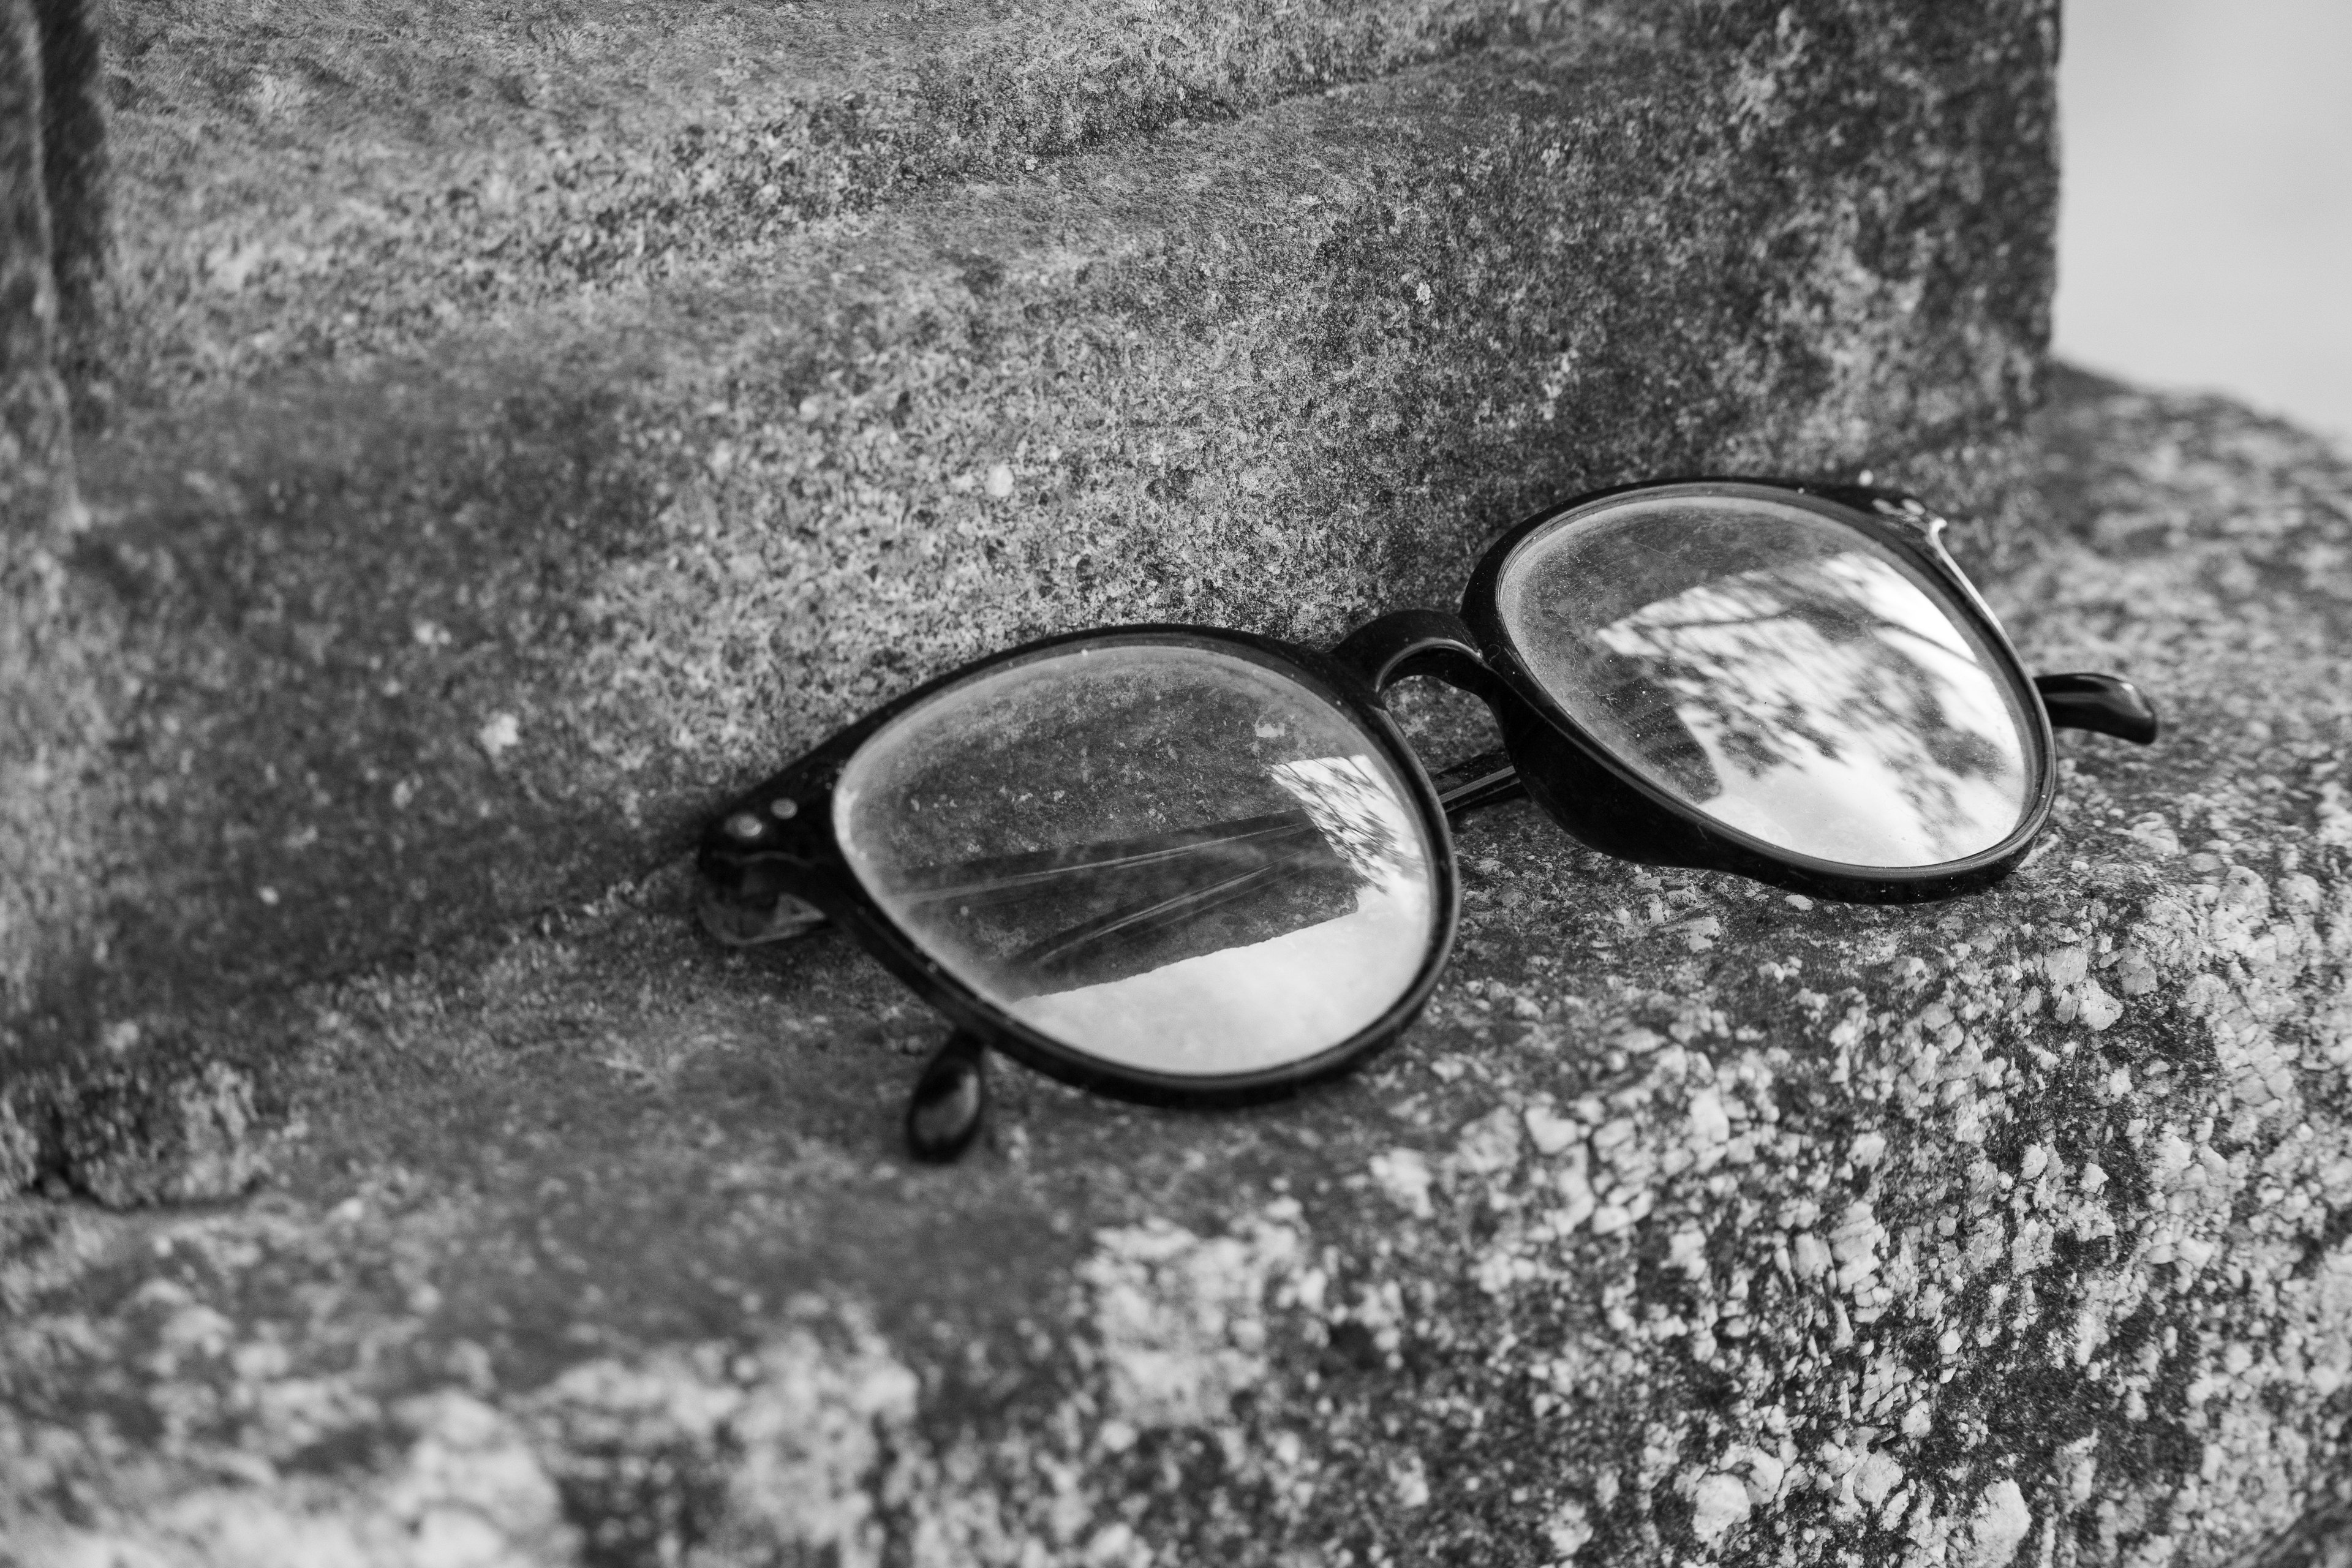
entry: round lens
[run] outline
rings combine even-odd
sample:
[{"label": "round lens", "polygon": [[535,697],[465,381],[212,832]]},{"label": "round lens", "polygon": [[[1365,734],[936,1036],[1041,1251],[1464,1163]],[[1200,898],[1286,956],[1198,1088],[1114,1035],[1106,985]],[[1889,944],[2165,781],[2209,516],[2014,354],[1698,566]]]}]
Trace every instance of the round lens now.
[{"label": "round lens", "polygon": [[1073,1051],[1161,1074],[1215,1078],[1272,1070],[1326,1052],[1377,1021],[1412,984],[1438,935],[1433,846],[1411,794],[1378,742],[1349,714],[1290,675],[1229,645],[1161,637],[1072,643],[988,668],[940,691],[886,725],[854,755],[835,791],[835,831],[850,865],[875,902],[935,961],[984,998]]},{"label": "round lens", "polygon": [[1750,488],[1691,488],[1601,502],[1522,541],[1498,578],[1498,610],[1521,659],[1563,710],[1646,779],[1722,824],[1784,850],[1844,865],[1905,868],[1958,860],[1998,844],[2017,827],[2030,804],[2030,721],[2015,675],[1942,582],[1864,530],[1793,499]]}]

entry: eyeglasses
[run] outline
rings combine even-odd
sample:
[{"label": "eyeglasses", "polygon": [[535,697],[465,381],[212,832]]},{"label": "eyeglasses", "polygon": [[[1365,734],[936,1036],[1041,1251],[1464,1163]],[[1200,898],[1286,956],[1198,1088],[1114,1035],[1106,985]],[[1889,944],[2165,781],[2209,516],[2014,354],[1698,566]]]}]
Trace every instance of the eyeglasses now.
[{"label": "eyeglasses", "polygon": [[[954,1026],[911,1095],[905,1128],[919,1158],[953,1159],[982,1123],[989,1049],[1087,1089],[1145,1103],[1208,1106],[1265,1100],[1346,1069],[1397,1038],[1435,987],[1457,927],[1459,891],[1447,818],[1523,793],[1587,846],[1636,861],[1722,870],[1831,899],[1898,903],[1954,896],[1998,880],[2030,850],[2056,797],[2053,725],[2151,742],[2158,718],[2129,682],[2101,675],[2028,676],[1991,613],[1939,542],[1944,521],[1914,498],[1866,489],[1701,479],[1583,495],[1517,525],[1480,561],[1458,616],[1418,609],[1382,616],[1325,653],[1238,631],[1177,625],[1106,627],[1031,642],[955,670],[843,730],[717,815],[700,840],[701,920],[723,942],[762,943],[835,921]],[[1505,747],[1433,778],[1394,725],[1382,693],[1418,674],[1474,692],[1495,712]]]}]

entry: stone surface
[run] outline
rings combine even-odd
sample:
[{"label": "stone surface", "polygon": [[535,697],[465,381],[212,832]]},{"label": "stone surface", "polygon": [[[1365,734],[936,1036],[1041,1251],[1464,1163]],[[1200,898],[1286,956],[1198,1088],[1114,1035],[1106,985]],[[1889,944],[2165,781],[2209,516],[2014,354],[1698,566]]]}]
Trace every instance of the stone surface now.
[{"label": "stone surface", "polygon": [[[1784,1563],[2343,1565],[2352,1389],[2352,810],[2345,797],[2352,464],[2243,411],[2072,380],[2028,428],[2049,281],[2051,11],[2022,0],[1882,13],[1855,5],[1013,7],[361,6],[126,7],[112,68],[123,252],[97,330],[119,412],[84,447],[93,527],[8,548],[0,833],[0,1563]],[[2138,678],[2176,726],[2157,752],[2069,736],[2063,807],[2041,854],[2000,889],[1938,908],[1848,909],[1589,855],[1521,805],[1465,827],[1466,940],[1427,1018],[1368,1072],[1287,1105],[1213,1117],[1121,1109],[1006,1068],[985,1144],[950,1172],[905,1163],[896,1118],[936,1024],[835,935],[749,957],[715,952],[686,917],[685,832],[708,804],[888,691],[1012,638],[1110,618],[1200,618],[1325,639],[1377,608],[1449,597],[1492,531],[1573,487],[1692,467],[1850,472],[1868,466],[1964,513],[1959,544],[2032,662]],[[1403,702],[1433,752],[1466,742],[1458,715],[1420,694]]]},{"label": "stone surface", "polygon": [[2025,406],[2043,334],[2049,278],[2051,10],[2037,0],[1885,15],[1862,5],[1628,7],[1487,4],[856,8],[221,6],[125,7],[112,80],[122,254],[104,342],[121,412],[85,462],[97,522],[61,568],[116,627],[72,645],[104,679],[106,805],[25,833],[70,849],[100,914],[76,936],[100,973],[60,963],[8,1048],[23,1062],[79,1057],[109,1015],[193,1016],[219,996],[266,991],[583,900],[658,861],[709,801],[889,690],[1009,640],[1090,622],[1188,617],[1328,639],[1367,613],[1453,592],[1482,536],[1576,485],[1688,467],[1835,469],[1934,441],[1997,437]]},{"label": "stone surface", "polygon": [[76,520],[68,390],[91,391],[99,289],[107,260],[106,139],[98,19],[89,0],[10,0],[0,7],[0,540]]},{"label": "stone surface", "polygon": [[58,296],[49,196],[45,178],[43,121],[45,89],[42,38],[31,0],[11,0],[0,8],[0,543],[47,523],[70,492],[71,447],[63,387],[57,372]]},{"label": "stone surface", "polygon": [[2352,730],[2352,459],[2226,404],[2155,398],[2075,378],[2005,458],[1921,457],[1895,477],[1980,500],[1970,563],[2035,667],[2119,668],[2157,694],[2174,729],[2154,751],[2065,737],[2064,800],[2042,851],[2000,888],[1945,905],[1885,910],[1813,903],[1722,876],[1647,871],[1583,851],[1522,804],[1465,827],[1465,942],[1426,1019],[1369,1071],[1283,1106],[1211,1115],[1125,1109],[1006,1068],[986,1142],[952,1170],[915,1169],[898,1153],[895,1116],[937,1025],[836,936],[754,956],[719,952],[692,933],[678,862],[572,910],[250,1005],[207,1040],[257,1074],[179,1125],[233,1139],[263,1184],[235,1201],[120,1214],[54,1192],[0,1203],[0,1532],[20,1562],[315,1563],[1361,1563],[2337,1564],[2347,1548],[2352,1373],[2352,823],[2341,773]]},{"label": "stone surface", "polygon": [[76,486],[70,390],[92,391],[88,349],[95,331],[95,291],[105,261],[104,129],[96,103],[98,63],[90,16],[79,0],[0,0],[0,1020],[19,1016],[33,997],[36,975],[67,982],[87,954],[99,896],[95,846],[102,835],[104,749],[113,731],[100,673],[118,642],[110,595],[78,579],[58,559],[58,546],[83,520]]}]

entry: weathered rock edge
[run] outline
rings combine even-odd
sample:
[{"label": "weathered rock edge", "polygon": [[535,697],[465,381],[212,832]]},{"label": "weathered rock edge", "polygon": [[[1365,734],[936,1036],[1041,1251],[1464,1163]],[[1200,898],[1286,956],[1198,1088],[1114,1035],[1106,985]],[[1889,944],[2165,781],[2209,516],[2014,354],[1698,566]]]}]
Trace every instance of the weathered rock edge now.
[{"label": "weathered rock edge", "polygon": [[52,547],[83,521],[74,464],[73,394],[90,392],[98,284],[106,262],[105,139],[93,19],[77,0],[0,0],[0,1017],[20,1007],[37,971],[71,961],[86,942],[98,898],[94,885],[95,795],[110,725],[93,669],[113,642],[104,617],[83,618]]},{"label": "weathered rock edge", "polygon": [[1893,13],[1844,0],[1657,5],[1552,0],[1433,0],[1111,6],[1054,0],[1023,8],[766,8],[730,12],[673,3],[614,9],[564,28],[507,5],[343,18],[315,5],[278,26],[251,26],[240,7],[199,0],[148,8],[125,25],[131,232],[120,353],[156,388],[328,356],[407,350],[450,329],[617,285],[658,285],[717,254],[768,250],[826,218],[870,210],[949,182],[1016,180],[1068,153],[1142,144],[1170,126],[1228,120],[1339,84],[1371,81],[1490,47],[1634,42],[1696,75],[1739,72],[1743,108],[1801,113],[1827,138],[1917,171],[1998,139],[2018,162],[1972,198],[2032,202],[2048,184],[2048,70],[2055,50],[2055,7],[2025,0]]},{"label": "weathered rock edge", "polygon": [[[2158,696],[2174,728],[2157,752],[2068,741],[2063,805],[2042,853],[1999,889],[1938,908],[1812,906],[1727,877],[1649,872],[1580,851],[1523,806],[1465,828],[1466,933],[1455,971],[1402,1049],[1352,1082],[1263,1112],[1186,1116],[1128,1110],[1006,1070],[989,1143],[950,1173],[905,1166],[892,1139],[898,1097],[936,1026],[836,941],[750,961],[699,945],[667,880],[493,950],[303,991],[256,1030],[293,1120],[242,1134],[278,1171],[265,1193],[214,1212],[121,1217],[67,1201],[0,1203],[0,1534],[35,1556],[144,1548],[169,1563],[414,1562],[466,1549],[482,1562],[1192,1563],[2322,1564],[2341,1540],[2352,1388],[2352,820],[2341,773],[2352,742],[2352,461],[2315,439],[2226,405],[2075,384],[2041,421],[2024,479],[1987,523],[2015,550],[1985,584],[2036,667],[2120,668]],[[1895,477],[1951,490],[1970,465],[1918,462]]]}]

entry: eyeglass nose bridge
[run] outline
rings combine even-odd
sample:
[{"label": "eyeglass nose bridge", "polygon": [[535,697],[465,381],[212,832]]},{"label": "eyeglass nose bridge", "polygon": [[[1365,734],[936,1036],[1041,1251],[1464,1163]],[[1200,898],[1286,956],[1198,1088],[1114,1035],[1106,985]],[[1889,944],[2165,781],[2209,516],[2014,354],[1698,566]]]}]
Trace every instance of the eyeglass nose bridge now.
[{"label": "eyeglass nose bridge", "polygon": [[1466,624],[1456,615],[1428,609],[1406,609],[1385,614],[1351,633],[1331,650],[1331,656],[1361,677],[1376,693],[1382,693],[1404,679],[1431,676],[1496,705],[1507,696],[1505,687],[1488,668]]}]

